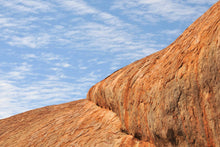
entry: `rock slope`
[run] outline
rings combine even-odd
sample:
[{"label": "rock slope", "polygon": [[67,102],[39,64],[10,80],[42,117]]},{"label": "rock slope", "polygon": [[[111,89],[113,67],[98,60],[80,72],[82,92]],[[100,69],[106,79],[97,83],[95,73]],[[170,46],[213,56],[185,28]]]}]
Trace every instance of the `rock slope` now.
[{"label": "rock slope", "polygon": [[117,71],[102,81],[93,86],[88,92],[87,99],[59,105],[51,106],[33,110],[4,119],[0,120],[0,147],[27,147],[31,146],[56,147],[68,146],[77,147],[86,146],[90,147],[97,146],[138,146],[142,147],[159,146],[214,146],[218,147],[220,144],[220,0],[202,16],[197,20],[173,43],[163,50],[135,62]]},{"label": "rock slope", "polygon": [[93,86],[88,93],[87,99],[92,101],[101,107],[109,109],[116,113],[119,117],[121,121],[123,130],[128,133],[144,141],[150,142],[158,146],[220,146],[220,0],[198,19],[187,29],[170,45],[166,48],[158,52],[133,63],[117,71],[102,81]]},{"label": "rock slope", "polygon": [[145,142],[141,141],[137,139],[130,135],[121,132],[121,124],[119,119],[116,114],[111,111],[103,109],[97,106],[93,103],[87,100],[81,100],[73,102],[59,105],[51,106],[29,111],[6,119],[0,120],[0,146],[3,147],[80,147],[85,146],[89,147],[122,146],[141,146],[152,147],[155,145]]}]

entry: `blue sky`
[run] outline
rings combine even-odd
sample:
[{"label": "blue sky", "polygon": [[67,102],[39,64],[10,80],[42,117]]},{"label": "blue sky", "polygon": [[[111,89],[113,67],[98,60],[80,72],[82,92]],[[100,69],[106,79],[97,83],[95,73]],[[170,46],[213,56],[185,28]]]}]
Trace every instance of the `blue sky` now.
[{"label": "blue sky", "polygon": [[124,0],[117,1],[117,0],[108,1],[98,0],[93,1],[77,0],[0,0],[0,104],[0,118],[3,118],[32,109],[49,105],[57,104],[85,98],[90,87],[104,78],[116,70],[132,62],[162,49],[174,41],[187,27],[207,10],[211,6],[218,0],[134,0],[130,1]]}]

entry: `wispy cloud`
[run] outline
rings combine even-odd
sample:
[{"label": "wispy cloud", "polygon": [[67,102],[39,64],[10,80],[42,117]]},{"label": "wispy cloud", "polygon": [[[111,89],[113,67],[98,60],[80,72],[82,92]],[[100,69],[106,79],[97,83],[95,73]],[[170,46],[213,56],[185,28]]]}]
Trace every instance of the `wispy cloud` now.
[{"label": "wispy cloud", "polygon": [[[9,116],[18,112],[23,112],[31,109],[48,105],[55,104],[62,102],[72,101],[73,100],[73,96],[77,96],[81,95],[83,91],[79,89],[83,87],[80,85],[76,85],[65,82],[56,81],[48,80],[43,81],[35,82],[29,85],[15,85],[13,81],[0,80],[1,84],[0,85],[1,100],[0,109],[0,118],[3,118]],[[77,98],[81,98],[83,97],[79,97]]]},{"label": "wispy cloud", "polygon": [[[45,1],[35,0],[36,1],[30,0],[11,0],[9,1],[0,1],[0,4],[5,7],[9,9],[18,11],[23,12],[27,12],[38,13],[39,11],[43,12],[47,12],[51,10],[52,8],[52,4]],[[13,11],[12,12],[13,14]]]},{"label": "wispy cloud", "polygon": [[[31,60],[35,60],[39,62],[39,61],[47,63],[52,63],[57,65],[60,66],[64,64],[69,64],[67,63],[62,63],[68,58],[63,57],[58,54],[56,54],[49,52],[39,52],[41,53],[33,54],[34,53],[30,54],[26,53],[28,54],[19,55],[22,56],[20,57],[28,61]],[[54,62],[56,61],[59,61],[59,63]]]},{"label": "wispy cloud", "polygon": [[13,36],[9,42],[8,43],[12,46],[20,46],[18,47],[26,46],[32,48],[38,48],[43,46],[44,45],[48,44],[50,39],[49,35],[45,34],[39,34],[35,36],[30,35],[32,36],[22,36],[24,37]]},{"label": "wispy cloud", "polygon": [[210,4],[211,5],[217,2],[216,0],[186,0],[187,3],[200,4]]},{"label": "wispy cloud", "polygon": [[[17,113],[26,111],[31,109],[48,105],[56,104],[84,98],[86,98],[81,96],[85,94],[89,87],[93,84],[97,77],[94,73],[90,73],[84,77],[82,77],[75,82],[73,82],[73,78],[67,76],[63,73],[62,68],[67,68],[65,63],[63,66],[61,63],[57,65],[57,69],[62,69],[58,71],[66,77],[67,81],[63,81],[56,76],[60,76],[56,72],[51,74],[44,74],[42,78],[39,73],[35,73],[35,70],[33,66],[27,63],[21,63],[20,65],[16,64],[1,64],[1,70],[5,66],[9,66],[8,72],[0,70],[0,97],[1,95],[0,104],[0,118],[4,118]],[[36,56],[30,55],[28,57],[34,57]],[[26,81],[31,80],[28,82]]]},{"label": "wispy cloud", "polygon": [[85,76],[86,77],[82,77],[76,81],[80,82],[93,82],[97,81],[97,80],[99,77],[100,76],[94,73],[95,72],[90,72],[90,73]]},{"label": "wispy cloud", "polygon": [[[116,1],[112,7],[113,10],[117,9],[122,10],[123,14],[127,15],[137,21],[145,23],[155,22],[163,20],[174,21],[183,21],[196,18],[204,12],[207,8],[206,6],[202,5],[203,4],[211,4],[216,1],[213,0],[209,1],[200,0],[188,1],[182,2],[184,1],[164,0],[136,0],[131,2],[129,1],[124,0],[120,1]],[[189,4],[195,4],[195,3],[200,5],[198,5],[194,6]]]},{"label": "wispy cloud", "polygon": [[180,35],[181,31],[178,29],[175,29],[171,30],[164,30],[160,32],[162,33],[172,35]]},{"label": "wispy cloud", "polygon": [[13,27],[17,25],[13,23],[11,23],[11,19],[10,18],[6,18],[1,15],[0,16],[0,28],[11,27]]},{"label": "wispy cloud", "polygon": [[88,14],[96,14],[97,12],[97,10],[93,8],[86,4],[87,3],[81,0],[57,0],[58,3],[67,10],[69,10],[75,12],[77,14],[83,15]]},{"label": "wispy cloud", "polygon": [[[146,46],[152,46],[152,41],[137,35],[135,35],[143,29],[122,20],[118,17],[113,15],[109,12],[101,11],[89,5],[85,1],[73,0],[65,0],[63,1],[57,0],[58,6],[52,8],[59,8],[60,13],[57,17],[53,18],[56,21],[62,22],[60,24],[52,25],[47,25],[52,23],[50,19],[42,21],[42,19],[30,17],[25,20],[18,19],[18,21],[14,18],[8,17],[3,19],[5,26],[8,26],[7,29],[3,29],[1,37],[5,41],[11,46],[22,47],[36,48],[47,47],[49,48],[52,44],[56,43],[58,47],[62,48],[66,45],[75,50],[93,50],[102,52],[105,51],[117,52],[120,53],[125,50],[138,50],[142,49]],[[73,17],[65,22],[67,23],[62,23],[64,14],[72,12]],[[23,2],[22,4],[35,7],[36,4],[27,4]],[[51,17],[50,14],[44,14],[42,18]],[[46,5],[51,8],[53,4],[44,4]],[[42,6],[44,3],[41,1],[36,1],[41,4]],[[8,7],[11,7],[11,4],[4,4]],[[41,29],[42,27],[46,27],[47,31]],[[8,23],[10,19],[12,19],[11,24]],[[21,34],[18,34],[18,29]],[[58,11],[54,10],[52,13]],[[30,32],[34,32],[31,35]],[[36,5],[36,9],[38,8]]]}]

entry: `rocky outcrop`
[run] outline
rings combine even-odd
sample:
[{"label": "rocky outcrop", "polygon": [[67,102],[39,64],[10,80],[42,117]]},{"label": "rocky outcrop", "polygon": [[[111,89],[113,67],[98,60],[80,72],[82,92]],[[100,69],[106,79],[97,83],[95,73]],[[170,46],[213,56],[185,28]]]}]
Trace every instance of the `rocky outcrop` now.
[{"label": "rocky outcrop", "polygon": [[220,144],[220,1],[219,1],[196,21],[173,43],[163,50],[135,62],[117,71],[102,81],[93,86],[88,92],[87,99],[59,105],[51,106],[33,110],[4,119],[0,121],[0,147],[51,146],[71,146],[75,147],[82,146],[141,146],[214,146],[218,147]]},{"label": "rocky outcrop", "polygon": [[119,117],[122,124],[122,130],[144,141],[150,142],[158,146],[216,146],[220,145],[220,0],[214,5],[208,11],[197,20],[174,42],[165,49],[146,57],[127,66],[115,72],[111,75],[91,88],[87,96],[88,99],[94,102],[99,106],[109,109],[116,113]]},{"label": "rocky outcrop", "polygon": [[86,146],[90,147],[119,146],[141,146],[152,147],[155,145],[145,142],[141,141],[121,131],[121,124],[119,119],[113,111],[106,110],[96,106],[95,104],[86,100],[82,100],[73,102],[59,105],[51,106],[29,111],[6,119],[0,120],[0,147],[35,147],[39,146],[46,147],[77,147]]}]

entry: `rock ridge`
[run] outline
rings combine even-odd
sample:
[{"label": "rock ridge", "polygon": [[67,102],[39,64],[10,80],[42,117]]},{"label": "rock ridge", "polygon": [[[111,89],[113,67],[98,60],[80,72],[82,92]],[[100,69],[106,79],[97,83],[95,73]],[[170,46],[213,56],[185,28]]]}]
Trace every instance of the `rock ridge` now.
[{"label": "rock ridge", "polygon": [[90,147],[99,147],[108,146],[117,147],[121,146],[154,147],[154,145],[147,142],[141,141],[137,139],[132,136],[125,133],[121,132],[121,123],[119,119],[116,114],[111,111],[97,107],[94,103],[87,100],[81,100],[72,102],[58,105],[50,106],[45,107],[33,110],[23,113],[4,119],[0,120],[0,147],[36,147],[40,146],[45,147],[83,147],[81,146]]},{"label": "rock ridge", "polygon": [[191,25],[170,45],[166,48],[120,69],[92,87],[87,94],[87,99],[92,101],[103,108],[110,109],[118,115],[121,121],[123,130],[134,136],[138,136],[142,140],[151,142],[159,146],[216,146],[220,145],[220,92],[220,0],[203,15],[199,18]]}]

